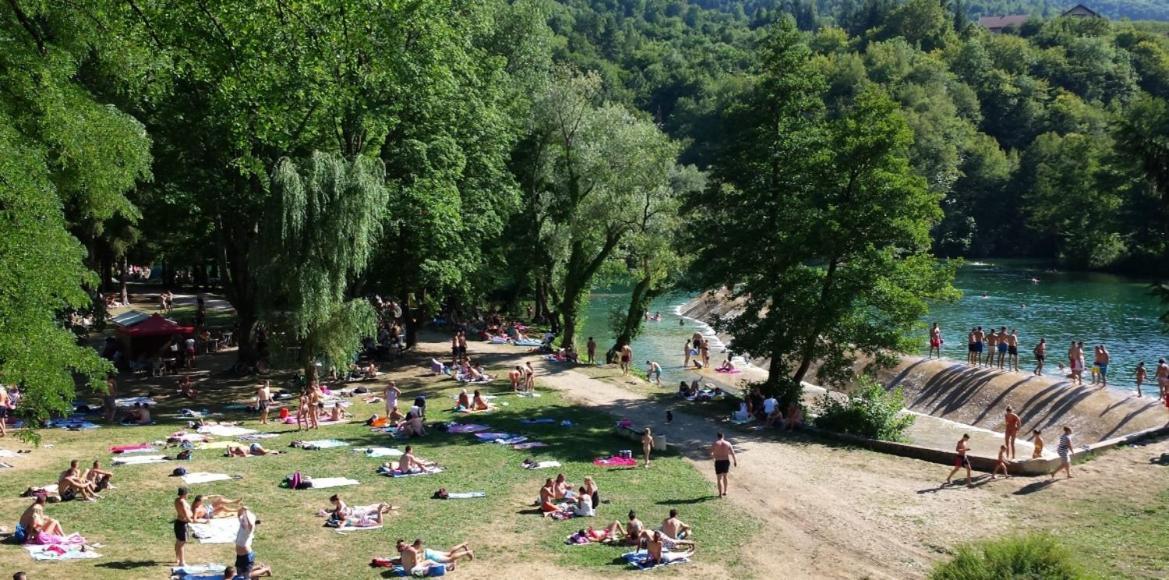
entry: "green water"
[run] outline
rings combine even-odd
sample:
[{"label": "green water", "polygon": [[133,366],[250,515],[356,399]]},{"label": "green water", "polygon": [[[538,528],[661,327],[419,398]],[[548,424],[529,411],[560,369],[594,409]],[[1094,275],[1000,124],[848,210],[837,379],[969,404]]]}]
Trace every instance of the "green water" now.
[{"label": "green water", "polygon": [[[1110,386],[1134,390],[1133,373],[1137,362],[1144,360],[1152,375],[1159,357],[1169,357],[1169,339],[1158,319],[1163,306],[1149,293],[1148,282],[1105,274],[1057,272],[1019,262],[993,262],[963,265],[954,283],[964,294],[956,303],[932,305],[931,312],[919,327],[922,355],[928,350],[927,323],[939,321],[945,341],[943,355],[954,360],[966,360],[966,335],[972,326],[1015,328],[1020,336],[1020,364],[1026,371],[1034,367],[1030,352],[1041,336],[1048,342],[1048,374],[1058,374],[1056,362],[1064,359],[1071,340],[1084,341],[1090,363],[1091,345],[1104,344],[1111,353]],[[634,341],[635,360],[641,367],[648,358],[663,365],[663,381],[675,383],[686,376],[682,370],[682,345],[694,331],[709,333],[709,326],[677,316],[675,307],[688,301],[690,295],[674,294],[655,299],[649,311],[662,313],[662,322],[645,322],[643,334]],[[588,336],[595,336],[602,352],[612,346],[614,334],[608,329],[608,311],[627,306],[628,289],[612,288],[593,293],[587,312],[581,343]],[[723,360],[721,342],[716,342],[711,357],[717,363]]]}]

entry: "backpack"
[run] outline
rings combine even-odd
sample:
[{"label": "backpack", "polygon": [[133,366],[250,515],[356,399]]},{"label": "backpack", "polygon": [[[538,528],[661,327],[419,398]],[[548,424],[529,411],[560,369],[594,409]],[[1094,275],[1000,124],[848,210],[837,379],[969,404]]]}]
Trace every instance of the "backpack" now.
[{"label": "backpack", "polygon": [[442,499],[444,500],[449,498],[449,494],[445,488],[441,488],[433,494],[433,499]]},{"label": "backpack", "polygon": [[192,450],[186,449],[179,452],[177,456],[177,460],[190,460],[193,454]]}]

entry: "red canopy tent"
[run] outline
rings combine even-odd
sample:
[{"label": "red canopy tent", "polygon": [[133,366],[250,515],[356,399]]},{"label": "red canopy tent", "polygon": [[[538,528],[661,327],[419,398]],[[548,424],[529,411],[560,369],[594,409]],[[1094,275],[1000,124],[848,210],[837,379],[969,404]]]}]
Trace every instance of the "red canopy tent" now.
[{"label": "red canopy tent", "polygon": [[117,330],[125,347],[125,354],[131,358],[143,354],[148,358],[162,355],[162,351],[176,335],[186,337],[194,335],[196,329],[192,326],[183,326],[156,313],[149,317],[125,326],[120,326]]}]

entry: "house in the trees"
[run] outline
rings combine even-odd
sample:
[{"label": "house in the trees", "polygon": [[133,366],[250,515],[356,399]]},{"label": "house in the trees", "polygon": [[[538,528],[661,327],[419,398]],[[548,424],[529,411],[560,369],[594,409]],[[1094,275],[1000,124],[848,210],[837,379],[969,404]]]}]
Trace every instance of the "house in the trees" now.
[{"label": "house in the trees", "polygon": [[1023,25],[1029,19],[1029,15],[1021,14],[1019,15],[995,16],[984,16],[979,19],[979,24],[988,30],[993,33],[1000,33],[1009,28],[1017,28]]},{"label": "house in the trees", "polygon": [[1101,15],[1082,4],[1078,4],[1065,12],[1060,16],[1065,17],[1088,18],[1101,18]]}]

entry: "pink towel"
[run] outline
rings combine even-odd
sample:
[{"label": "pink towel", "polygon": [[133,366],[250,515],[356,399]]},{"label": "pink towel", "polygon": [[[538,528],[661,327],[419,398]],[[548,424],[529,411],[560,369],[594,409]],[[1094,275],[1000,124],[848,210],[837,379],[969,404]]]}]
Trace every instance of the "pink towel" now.
[{"label": "pink towel", "polygon": [[138,444],[118,445],[109,447],[112,453],[123,453],[128,451],[145,450],[153,449],[151,445],[147,443],[142,443]]},{"label": "pink towel", "polygon": [[632,458],[625,458],[617,456],[612,456],[608,458],[599,458],[594,461],[594,465],[605,467],[635,467],[637,464],[637,460]]}]

